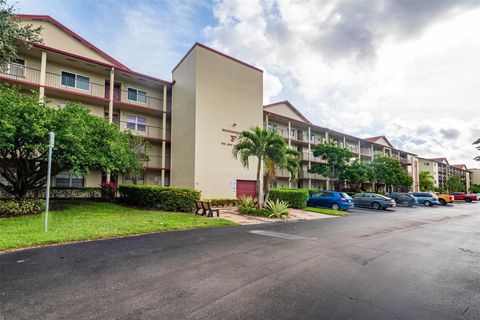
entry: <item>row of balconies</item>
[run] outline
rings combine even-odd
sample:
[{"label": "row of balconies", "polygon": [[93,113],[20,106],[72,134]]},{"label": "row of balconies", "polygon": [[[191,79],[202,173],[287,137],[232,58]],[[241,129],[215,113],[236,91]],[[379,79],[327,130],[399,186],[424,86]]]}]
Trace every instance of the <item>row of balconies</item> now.
[{"label": "row of balconies", "polygon": [[[45,77],[45,87],[62,90],[66,90],[72,93],[81,96],[87,96],[105,100],[109,100],[110,90],[109,85],[91,82],[85,77],[71,77],[66,74],[58,74],[50,72],[46,72]],[[113,98],[114,102],[151,108],[161,110],[163,109],[163,99],[150,96],[145,91],[133,89],[122,90],[121,87],[114,87],[114,94]],[[40,85],[41,71],[38,69],[31,68],[11,63],[6,70],[0,70],[0,78],[17,82],[26,83],[32,85]]]}]

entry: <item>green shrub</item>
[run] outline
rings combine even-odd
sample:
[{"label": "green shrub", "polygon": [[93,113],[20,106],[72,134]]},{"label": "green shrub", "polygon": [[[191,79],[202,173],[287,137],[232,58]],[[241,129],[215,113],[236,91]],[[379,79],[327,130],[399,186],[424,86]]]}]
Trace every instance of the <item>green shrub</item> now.
[{"label": "green shrub", "polygon": [[239,206],[239,211],[241,214],[255,216],[269,217],[270,214],[267,209],[263,208],[250,208]]},{"label": "green shrub", "polygon": [[34,214],[38,214],[45,209],[45,200],[34,200],[28,199],[30,200],[18,201],[14,200],[10,200],[0,201],[0,216],[8,217],[13,216],[25,215]]},{"label": "green shrub", "polygon": [[[97,187],[51,187],[50,192],[50,199],[99,199],[102,197],[101,188]],[[39,199],[45,199],[45,188],[30,192],[27,196],[28,198]],[[0,199],[10,199],[13,197],[0,189]]]},{"label": "green shrub", "polygon": [[254,208],[257,204],[254,198],[250,196],[242,196],[239,200],[239,208],[248,208],[246,209]]},{"label": "green shrub", "polygon": [[318,189],[310,189],[308,190],[309,196],[310,196],[316,193],[320,192],[320,190]]},{"label": "green shrub", "polygon": [[278,199],[275,201],[270,200],[266,203],[265,208],[270,216],[267,217],[271,218],[273,217],[276,218],[280,218],[285,219],[288,217],[289,211],[288,203],[287,203]]},{"label": "green shrub", "polygon": [[123,202],[134,205],[147,208],[153,208],[164,211],[187,212],[191,212],[195,205],[195,200],[200,200],[200,191],[186,188],[167,187],[139,185],[120,185],[118,189]]},{"label": "green shrub", "polygon": [[203,201],[207,201],[211,203],[212,207],[217,207],[234,206],[238,205],[239,201],[238,199],[230,199],[227,198],[223,199],[207,199]]},{"label": "green shrub", "polygon": [[294,208],[302,208],[306,207],[308,198],[309,197],[309,193],[307,189],[282,189],[271,189],[269,198],[274,201],[278,199],[287,203],[288,203],[289,207]]}]

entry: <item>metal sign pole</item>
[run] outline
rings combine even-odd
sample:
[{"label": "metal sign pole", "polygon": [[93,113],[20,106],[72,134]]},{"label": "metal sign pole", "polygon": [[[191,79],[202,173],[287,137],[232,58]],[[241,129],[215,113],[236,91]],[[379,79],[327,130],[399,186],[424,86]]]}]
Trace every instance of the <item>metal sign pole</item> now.
[{"label": "metal sign pole", "polygon": [[46,203],[45,220],[44,231],[47,232],[48,230],[48,216],[49,208],[50,188],[51,167],[52,154],[52,150],[54,146],[54,144],[55,136],[53,132],[50,132],[49,135],[48,157],[47,181],[46,194]]}]

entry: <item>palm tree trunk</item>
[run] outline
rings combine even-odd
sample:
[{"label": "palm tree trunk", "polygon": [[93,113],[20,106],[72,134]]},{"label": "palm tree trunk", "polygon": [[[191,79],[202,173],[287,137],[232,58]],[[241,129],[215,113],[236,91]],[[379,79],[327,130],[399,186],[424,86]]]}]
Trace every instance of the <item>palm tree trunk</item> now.
[{"label": "palm tree trunk", "polygon": [[261,170],[262,158],[260,157],[258,157],[257,173],[256,178],[256,182],[257,198],[259,206],[262,206],[263,202],[262,201],[262,193],[260,179]]}]

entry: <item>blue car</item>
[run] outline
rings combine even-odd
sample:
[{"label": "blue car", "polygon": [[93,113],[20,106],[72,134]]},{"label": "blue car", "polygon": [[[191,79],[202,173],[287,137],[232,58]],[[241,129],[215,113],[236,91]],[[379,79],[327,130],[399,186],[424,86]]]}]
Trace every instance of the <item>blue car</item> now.
[{"label": "blue car", "polygon": [[321,207],[330,208],[334,210],[347,210],[353,207],[353,201],[351,197],[344,192],[332,191],[320,191],[317,193],[315,193],[308,197],[307,205],[311,207]]},{"label": "blue car", "polygon": [[427,192],[410,192],[408,193],[412,195],[417,199],[418,203],[418,204],[422,204],[425,206],[439,205],[440,203],[437,196],[435,194]]}]

